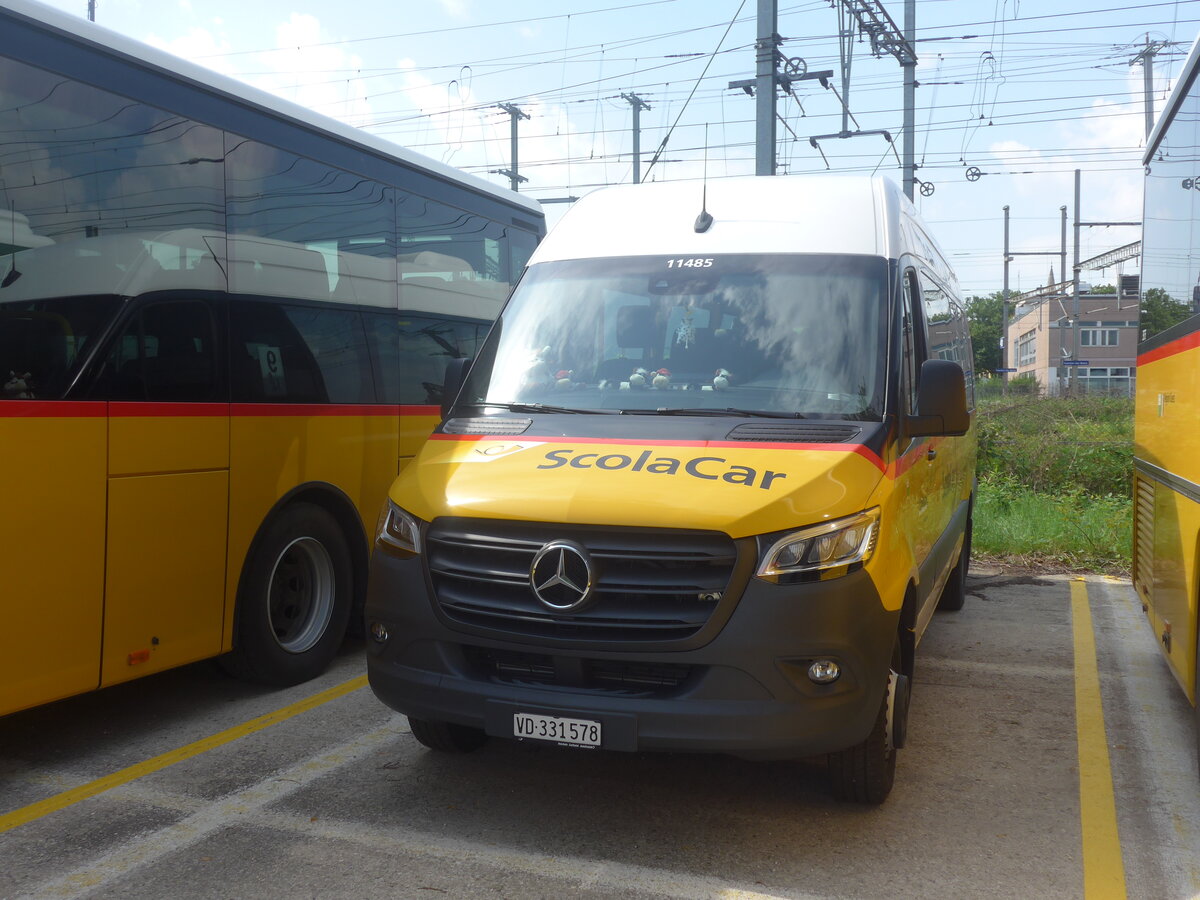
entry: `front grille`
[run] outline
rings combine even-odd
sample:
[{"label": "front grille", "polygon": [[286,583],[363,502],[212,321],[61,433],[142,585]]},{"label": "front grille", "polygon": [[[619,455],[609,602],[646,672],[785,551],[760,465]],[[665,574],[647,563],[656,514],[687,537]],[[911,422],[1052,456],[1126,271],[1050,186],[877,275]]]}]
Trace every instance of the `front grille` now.
[{"label": "front grille", "polygon": [[563,686],[578,690],[629,695],[669,695],[686,682],[696,668],[686,664],[567,658],[535,653],[467,646],[463,648],[465,658],[476,676],[501,684],[543,686]]},{"label": "front grille", "polygon": [[[433,521],[426,537],[427,563],[439,610],[453,622],[502,634],[593,641],[668,641],[685,639],[701,631],[727,591],[738,552],[732,540],[724,534],[704,531],[619,528],[445,518]],[[552,612],[537,599],[530,585],[530,569],[535,555],[547,542],[566,538],[584,546],[593,560],[595,595],[588,607],[567,614]]]}]

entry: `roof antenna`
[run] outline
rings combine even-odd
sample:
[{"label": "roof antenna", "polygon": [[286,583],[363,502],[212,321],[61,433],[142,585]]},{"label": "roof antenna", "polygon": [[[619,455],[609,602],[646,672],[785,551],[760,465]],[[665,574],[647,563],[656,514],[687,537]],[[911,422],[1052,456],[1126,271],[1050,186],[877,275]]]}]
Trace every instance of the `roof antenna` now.
[{"label": "roof antenna", "polygon": [[697,233],[704,233],[710,228],[714,220],[712,216],[706,209],[707,171],[708,139],[708,122],[705,126],[704,159],[703,176],[702,201],[702,208],[700,213],[694,223],[694,231]]}]

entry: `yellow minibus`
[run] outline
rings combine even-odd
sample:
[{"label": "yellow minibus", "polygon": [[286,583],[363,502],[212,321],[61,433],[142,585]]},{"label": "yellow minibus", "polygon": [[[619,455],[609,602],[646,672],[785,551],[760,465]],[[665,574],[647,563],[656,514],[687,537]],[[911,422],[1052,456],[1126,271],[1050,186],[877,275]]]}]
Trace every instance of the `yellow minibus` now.
[{"label": "yellow minibus", "polygon": [[450,364],[441,425],[393,484],[374,546],[366,609],[369,683],[384,702],[408,716],[415,737],[434,749],[469,751],[489,736],[585,748],[715,752],[757,759],[826,756],[836,795],[856,802],[881,803],[893,785],[897,749],[903,747],[916,650],[937,608],[961,608],[970,553],[975,452],[970,345],[956,278],[910,202],[885,178],[747,177],[609,188],[585,196],[545,238],[474,361]]}]

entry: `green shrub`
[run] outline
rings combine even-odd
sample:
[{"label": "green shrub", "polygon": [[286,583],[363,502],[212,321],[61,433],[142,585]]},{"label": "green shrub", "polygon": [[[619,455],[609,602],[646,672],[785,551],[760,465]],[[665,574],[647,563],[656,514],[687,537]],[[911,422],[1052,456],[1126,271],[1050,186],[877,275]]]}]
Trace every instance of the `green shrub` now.
[{"label": "green shrub", "polygon": [[1013,393],[1011,381],[1009,395],[980,402],[977,418],[980,449],[973,549],[977,556],[1000,557],[1011,563],[1127,574],[1130,565],[1132,518],[1133,403],[1129,398],[1090,395],[1070,398],[1044,398]]},{"label": "green shrub", "polygon": [[1005,400],[981,404],[977,418],[980,452],[978,470],[980,477],[1003,477],[1034,491],[1052,494],[1082,493],[1093,496],[1130,497],[1132,481],[1133,431],[1132,399],[1122,397],[1090,396],[1071,398],[1010,397]]}]

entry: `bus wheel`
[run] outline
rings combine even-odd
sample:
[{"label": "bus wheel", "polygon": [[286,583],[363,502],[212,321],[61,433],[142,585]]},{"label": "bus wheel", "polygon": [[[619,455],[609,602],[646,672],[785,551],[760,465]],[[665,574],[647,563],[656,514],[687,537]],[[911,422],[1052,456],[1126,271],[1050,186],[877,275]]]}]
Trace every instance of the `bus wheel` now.
[{"label": "bus wheel", "polygon": [[831,790],[837,800],[876,805],[881,804],[889,795],[894,783],[897,750],[904,743],[911,686],[910,679],[896,670],[900,667],[899,643],[897,643],[888,677],[888,685],[872,730],[861,744],[827,755],[827,766]]},{"label": "bus wheel", "polygon": [[407,717],[413,735],[420,743],[431,749],[439,751],[461,753],[471,752],[482,746],[487,740],[487,734],[481,729],[447,722],[423,720]]},{"label": "bus wheel", "polygon": [[347,544],[335,520],[323,509],[310,503],[295,503],[273,518],[259,535],[245,565],[239,587],[233,652],[220,658],[224,668],[236,677],[268,684],[295,685],[321,674],[329,666],[345,635],[352,598],[352,564]]},{"label": "bus wheel", "polygon": [[1197,760],[1198,772],[1200,774],[1200,628],[1198,628],[1197,639],[1196,658],[1196,672],[1193,697],[1195,701],[1194,710],[1194,720]]},{"label": "bus wheel", "polygon": [[937,606],[938,610],[957,611],[962,609],[965,603],[966,595],[966,580],[969,568],[973,526],[972,519],[968,517],[959,558],[944,587]]}]

